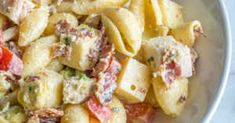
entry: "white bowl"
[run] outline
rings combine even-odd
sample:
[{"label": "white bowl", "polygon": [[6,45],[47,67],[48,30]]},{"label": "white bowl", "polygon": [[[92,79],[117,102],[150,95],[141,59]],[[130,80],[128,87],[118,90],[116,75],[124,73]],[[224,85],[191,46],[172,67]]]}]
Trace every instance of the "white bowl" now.
[{"label": "white bowl", "polygon": [[204,28],[204,30],[207,36],[206,38],[202,37],[196,43],[195,49],[199,52],[199,59],[196,68],[197,72],[196,76],[190,79],[190,95],[187,103],[185,108],[180,117],[173,119],[164,115],[162,112],[157,112],[156,117],[156,123],[208,123],[212,117],[216,110],[223,94],[225,89],[229,72],[231,59],[231,45],[232,47],[231,35],[228,17],[224,4],[222,0],[179,0],[175,1],[179,3],[184,7],[184,14],[187,22],[188,21],[196,19],[200,20]]}]

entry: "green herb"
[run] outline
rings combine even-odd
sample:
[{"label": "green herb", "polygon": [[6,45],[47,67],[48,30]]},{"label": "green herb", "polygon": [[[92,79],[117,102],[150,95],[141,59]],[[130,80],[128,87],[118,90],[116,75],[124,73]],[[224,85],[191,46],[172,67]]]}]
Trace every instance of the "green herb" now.
[{"label": "green herb", "polygon": [[68,68],[67,72],[66,73],[66,74],[68,77],[72,77],[76,76],[76,70],[71,68]]},{"label": "green herb", "polygon": [[87,76],[85,74],[81,73],[80,73],[79,77],[80,81],[81,79],[86,80],[87,78]]},{"label": "green herb", "polygon": [[17,114],[21,112],[19,111],[21,111],[19,107],[15,107],[13,111],[13,114]]},{"label": "green herb", "polygon": [[151,58],[147,59],[147,61],[150,65],[153,61],[154,63],[154,57],[149,57]]},{"label": "green herb", "polygon": [[67,37],[69,36],[65,37],[64,38],[64,44],[66,45],[70,45],[72,41],[71,37]]},{"label": "green herb", "polygon": [[29,91],[32,92],[34,88],[32,88],[34,87],[30,85],[28,88]]},{"label": "green herb", "polygon": [[86,31],[87,33],[87,29],[88,28],[84,27],[80,29],[81,32]]}]

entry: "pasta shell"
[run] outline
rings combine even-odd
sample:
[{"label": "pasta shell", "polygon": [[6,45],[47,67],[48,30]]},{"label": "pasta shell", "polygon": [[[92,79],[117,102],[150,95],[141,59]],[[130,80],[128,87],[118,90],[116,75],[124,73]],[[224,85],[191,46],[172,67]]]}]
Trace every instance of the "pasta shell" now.
[{"label": "pasta shell", "polygon": [[152,85],[151,85],[149,89],[145,98],[145,102],[151,104],[153,107],[158,108],[159,106],[158,102],[157,102],[156,98]]},{"label": "pasta shell", "polygon": [[44,5],[48,5],[52,3],[52,0],[33,0],[33,2],[37,4],[39,6]]},{"label": "pasta shell", "polygon": [[75,12],[77,14],[82,15],[86,15],[94,13],[98,13],[106,9],[114,7],[119,7],[125,4],[128,0],[76,0],[73,5],[72,8],[73,12]]},{"label": "pasta shell", "polygon": [[114,96],[110,104],[109,105],[110,108],[115,111],[116,109],[117,111],[113,113],[112,114],[110,120],[109,119],[108,123],[126,123],[127,118],[126,115],[125,109],[122,103],[118,98]]},{"label": "pasta shell", "polygon": [[131,2],[129,8],[130,11],[133,12],[133,13],[137,18],[139,22],[140,27],[142,32],[144,31],[145,21],[145,13],[143,12],[145,12],[144,8],[145,10],[144,1],[145,0],[131,0]]},{"label": "pasta shell", "polygon": [[49,37],[45,37],[41,38],[34,42],[27,48],[26,49],[23,55],[23,59],[24,67],[21,74],[24,76],[30,75],[38,72],[45,67],[51,62],[52,58],[52,52],[51,50],[52,44],[56,42],[57,40],[58,39],[54,36],[47,36]]},{"label": "pasta shell", "polygon": [[78,23],[77,19],[73,14],[67,13],[56,13],[49,17],[49,21],[44,33],[47,35],[51,35],[55,33],[55,24],[56,24],[61,20],[65,20],[74,27],[78,25]]},{"label": "pasta shell", "polygon": [[166,26],[164,26],[164,23],[162,11],[161,12],[159,1],[157,0],[145,0],[145,28],[143,36],[143,40],[147,40],[153,38],[157,36],[166,36],[168,34],[169,28]]},{"label": "pasta shell", "polygon": [[73,2],[69,1],[71,2],[67,1],[62,1],[61,4],[57,5],[59,4],[55,3],[52,4],[56,6],[56,10],[58,13],[65,12],[72,12],[72,10]]},{"label": "pasta shell", "polygon": [[191,22],[190,22],[183,25],[177,28],[172,30],[171,33],[175,38],[175,39],[188,46],[191,47],[194,45],[196,38],[200,36],[202,33],[203,35],[203,30],[200,22],[196,20]]},{"label": "pasta shell", "polygon": [[[118,51],[128,56],[135,56],[139,50],[141,46],[142,34],[139,24],[136,18],[133,13],[131,13],[128,9],[122,8],[114,8],[104,11],[104,15],[108,17],[110,20],[109,24],[110,23],[112,22],[117,28],[117,29],[112,29],[115,30],[116,31],[112,33],[117,33],[117,30],[118,30],[120,34],[122,39],[123,40],[118,40],[112,39],[110,36],[110,40],[115,44]],[[106,27],[109,28],[115,27],[111,24],[112,27]],[[120,36],[115,38],[120,39]],[[127,51],[130,53],[126,54],[126,52]],[[119,34],[114,34],[117,36],[119,35]],[[125,47],[119,47],[121,46],[125,46]],[[127,49],[125,50],[123,50],[123,48]],[[108,26],[105,24],[104,24],[104,25]],[[110,32],[111,30],[111,29],[109,30]]]},{"label": "pasta shell", "polygon": [[158,0],[145,0],[145,19],[146,23],[145,21],[147,27],[145,28],[155,28],[159,25],[163,25],[163,19],[162,14],[160,8],[160,6]]},{"label": "pasta shell", "polygon": [[0,27],[1,29],[5,29],[7,25],[8,21],[7,17],[2,14],[0,14]]},{"label": "pasta shell", "polygon": [[42,7],[40,8],[35,10],[30,13],[22,22],[19,27],[19,39],[18,44],[21,46],[25,46],[29,45],[29,43],[35,40],[40,37],[47,25],[48,21],[49,11],[48,7]]},{"label": "pasta shell", "polygon": [[165,26],[158,26],[155,28],[147,28],[144,33],[143,36],[143,40],[148,40],[155,37],[160,36],[167,36],[169,31],[169,28]]},{"label": "pasta shell", "polygon": [[170,28],[175,28],[183,24],[184,22],[182,11],[182,6],[181,6],[178,4],[170,0],[158,0],[161,10],[162,14],[162,17],[164,25]]},{"label": "pasta shell", "polygon": [[0,9],[0,13],[4,15],[14,22],[15,24],[19,24],[28,14],[35,6],[33,2],[30,0],[1,0]]},{"label": "pasta shell", "polygon": [[65,113],[64,115],[61,119],[61,123],[89,123],[89,111],[81,105],[76,104],[74,105],[66,105],[65,109]]},{"label": "pasta shell", "polygon": [[186,100],[188,96],[188,80],[186,79],[178,79],[174,81],[170,87],[167,87],[164,83],[160,77],[153,79],[153,87],[155,95],[159,105],[167,115],[169,115],[173,117],[178,116],[182,111],[186,102]]},{"label": "pasta shell", "polygon": [[130,51],[128,51],[128,47],[127,49],[124,42],[122,39],[121,35],[119,31],[112,21],[108,18],[106,16],[102,16],[102,22],[106,30],[106,32],[108,36],[109,40],[115,44],[117,50],[122,53],[127,55],[128,56],[133,56],[133,53]]}]

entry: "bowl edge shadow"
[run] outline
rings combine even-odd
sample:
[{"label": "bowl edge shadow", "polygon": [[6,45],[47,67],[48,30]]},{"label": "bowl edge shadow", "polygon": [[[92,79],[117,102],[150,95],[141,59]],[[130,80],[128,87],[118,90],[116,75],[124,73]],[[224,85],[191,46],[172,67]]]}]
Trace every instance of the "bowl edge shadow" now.
[{"label": "bowl edge shadow", "polygon": [[225,33],[225,52],[224,54],[225,56],[223,70],[221,80],[220,78],[221,83],[219,87],[217,92],[216,92],[214,101],[213,102],[206,113],[203,119],[202,118],[202,123],[209,123],[214,115],[220,103],[226,88],[227,82],[228,84],[228,79],[230,71],[231,62],[232,52],[232,43],[231,30],[229,18],[227,10],[225,4],[223,0],[217,0],[219,4],[219,8],[222,14],[223,24],[225,28],[223,29]]}]

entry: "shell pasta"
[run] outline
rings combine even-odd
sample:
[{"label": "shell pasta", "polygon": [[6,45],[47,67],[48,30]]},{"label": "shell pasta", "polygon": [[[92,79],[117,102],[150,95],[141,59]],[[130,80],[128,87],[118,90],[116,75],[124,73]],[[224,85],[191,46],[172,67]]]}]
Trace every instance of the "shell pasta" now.
[{"label": "shell pasta", "polygon": [[155,114],[158,110],[173,118],[179,116],[183,110],[189,96],[190,77],[194,76],[196,71],[195,66],[198,56],[194,48],[199,36],[204,35],[202,24],[199,20],[185,21],[183,17],[183,6],[171,0],[59,0],[3,0],[0,4],[0,122],[7,123],[153,123]]}]

